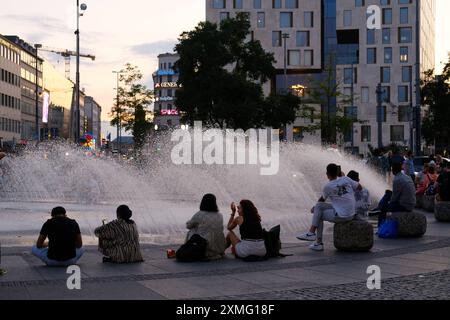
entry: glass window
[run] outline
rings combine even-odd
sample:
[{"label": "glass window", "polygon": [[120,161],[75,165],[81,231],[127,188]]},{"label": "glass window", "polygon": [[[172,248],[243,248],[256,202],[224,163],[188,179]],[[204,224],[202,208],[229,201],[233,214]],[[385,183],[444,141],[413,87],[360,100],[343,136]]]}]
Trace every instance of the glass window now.
[{"label": "glass window", "polygon": [[307,28],[312,28],[313,26],[313,16],[314,18],[313,12],[304,12],[304,27]]},{"label": "glass window", "polygon": [[300,66],[300,51],[298,50],[288,50],[288,65],[291,66]]},{"label": "glass window", "polygon": [[261,9],[262,7],[262,0],[253,0],[253,5],[254,9]]},{"label": "glass window", "polygon": [[399,86],[398,89],[398,102],[407,102],[409,101],[408,96],[408,86]]},{"label": "glass window", "polygon": [[376,48],[368,48],[367,51],[367,64],[375,64],[377,63],[376,54]]},{"label": "glass window", "polygon": [[280,15],[280,28],[292,28],[293,26],[293,13],[291,12],[281,12]]},{"label": "glass window", "polygon": [[367,87],[362,87],[361,90],[361,99],[362,103],[368,103],[370,102],[369,93],[369,88]]},{"label": "glass window", "polygon": [[403,63],[407,63],[409,59],[408,48],[409,47],[400,47],[400,62]]},{"label": "glass window", "polygon": [[281,31],[273,31],[272,34],[272,46],[275,47],[281,47],[282,43],[281,42]]},{"label": "glass window", "polygon": [[398,109],[398,121],[401,122],[408,122],[410,121],[409,110],[409,106],[399,106]]},{"label": "glass window", "polygon": [[409,12],[407,7],[403,7],[405,8],[400,8],[400,22],[401,24],[405,24],[409,23]]},{"label": "glass window", "polygon": [[352,68],[344,68],[344,84],[351,84],[352,82],[353,75]]},{"label": "glass window", "polygon": [[385,24],[392,24],[392,9],[388,8],[384,8],[382,11],[382,23]]},{"label": "glass window", "polygon": [[392,48],[388,47],[387,47],[385,48],[384,49],[384,63],[392,63],[392,57],[393,53],[392,52]]},{"label": "glass window", "polygon": [[257,15],[257,27],[260,28],[265,28],[265,13],[263,12],[258,12]]},{"label": "glass window", "polygon": [[371,140],[371,126],[370,126],[365,125],[361,126],[361,142],[370,142]]},{"label": "glass window", "polygon": [[313,54],[313,50],[305,50],[304,53],[304,65],[307,66],[313,66],[314,64]]},{"label": "glass window", "polygon": [[344,10],[344,12],[343,19],[344,19],[343,23],[345,27],[352,26],[352,11],[350,10]]},{"label": "glass window", "polygon": [[382,40],[383,44],[390,44],[391,42],[391,29],[389,28],[383,28],[382,31]]},{"label": "glass window", "polygon": [[399,37],[398,42],[401,43],[411,43],[412,41],[412,28],[410,27],[400,27],[399,30]]},{"label": "glass window", "polygon": [[370,45],[375,44],[375,29],[367,29],[367,44]]},{"label": "glass window", "polygon": [[213,0],[213,8],[216,9],[224,9],[226,6],[226,0]]},{"label": "glass window", "polygon": [[402,81],[405,82],[410,82],[412,79],[412,67],[408,66],[404,66],[406,67],[402,67]]},{"label": "glass window", "polygon": [[365,1],[363,0],[355,0],[355,7],[363,7],[365,5]]},{"label": "glass window", "polygon": [[390,0],[380,0],[380,4],[383,5],[390,5]]},{"label": "glass window", "polygon": [[233,5],[234,9],[242,9],[243,7],[243,0],[233,0]]},{"label": "glass window", "polygon": [[391,141],[394,142],[403,142],[404,140],[404,127],[405,126],[401,125],[390,126]]},{"label": "glass window", "polygon": [[228,12],[221,12],[220,15],[220,20],[221,22],[225,20],[230,18],[230,13]]},{"label": "glass window", "polygon": [[381,83],[390,83],[390,67],[381,67],[380,72],[380,79]]},{"label": "glass window", "polygon": [[411,2],[411,0],[399,0],[399,4],[410,4]]},{"label": "glass window", "polygon": [[296,36],[297,46],[299,47],[306,47],[310,46],[310,32],[308,31],[299,31],[296,33],[297,37]]},{"label": "glass window", "polygon": [[297,9],[298,7],[298,0],[284,0],[286,1],[285,6],[286,8],[291,9]]},{"label": "glass window", "polygon": [[272,5],[274,9],[280,9],[282,6],[282,1],[280,0],[272,0]]}]

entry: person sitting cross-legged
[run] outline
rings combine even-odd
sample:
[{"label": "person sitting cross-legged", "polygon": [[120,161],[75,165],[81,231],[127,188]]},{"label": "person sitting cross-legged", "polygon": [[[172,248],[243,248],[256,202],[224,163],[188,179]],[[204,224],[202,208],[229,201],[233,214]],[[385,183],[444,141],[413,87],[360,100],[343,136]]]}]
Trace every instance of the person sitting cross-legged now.
[{"label": "person sitting cross-legged", "polygon": [[[339,173],[339,167],[335,164],[329,164],[327,167],[327,176],[330,181],[325,186],[321,197],[318,202],[311,210],[313,214],[312,224],[309,232],[303,233],[296,237],[300,240],[315,241],[310,247],[311,250],[318,251],[323,251],[323,244],[322,240],[323,232],[323,222],[326,221],[334,223],[344,222],[353,220],[355,216],[355,191],[362,190],[362,186],[357,182],[347,177],[338,177]],[[331,199],[331,204],[324,202],[328,199]]]},{"label": "person sitting cross-legged", "polygon": [[[66,216],[66,210],[62,207],[57,207],[51,210],[51,219],[47,220],[42,227],[36,244],[32,249],[32,253],[49,266],[67,266],[76,264],[79,259],[83,254],[84,250],[82,247],[82,239],[79,226],[75,220],[71,219]],[[45,241],[48,236],[48,243]]]}]

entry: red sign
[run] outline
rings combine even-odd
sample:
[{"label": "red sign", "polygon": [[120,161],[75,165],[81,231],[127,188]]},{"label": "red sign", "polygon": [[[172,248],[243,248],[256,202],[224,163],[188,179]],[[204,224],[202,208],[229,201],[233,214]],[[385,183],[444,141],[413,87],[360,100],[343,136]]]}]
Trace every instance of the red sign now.
[{"label": "red sign", "polygon": [[180,114],[178,112],[178,110],[161,110],[160,113],[161,111],[161,115],[176,115]]}]

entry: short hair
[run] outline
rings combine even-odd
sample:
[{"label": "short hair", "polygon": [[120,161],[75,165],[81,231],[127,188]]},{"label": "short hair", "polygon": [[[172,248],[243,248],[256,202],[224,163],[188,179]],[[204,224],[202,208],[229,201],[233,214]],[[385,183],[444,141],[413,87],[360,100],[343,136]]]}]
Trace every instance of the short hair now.
[{"label": "short hair", "polygon": [[360,181],[359,177],[359,173],[353,170],[351,171],[347,174],[347,178],[348,177],[354,181],[358,182]]},{"label": "short hair", "polygon": [[132,212],[130,209],[127,205],[120,205],[117,209],[116,211],[117,217],[124,220],[128,222],[133,221],[129,219],[132,217]]},{"label": "short hair", "polygon": [[327,170],[327,174],[332,177],[337,177],[339,172],[339,170],[338,165],[337,165],[333,163],[331,164],[329,164],[326,169]]},{"label": "short hair", "polygon": [[400,162],[394,162],[392,165],[392,172],[394,172],[398,173],[402,171],[402,165],[404,165]]},{"label": "short hair", "polygon": [[53,217],[61,215],[65,215],[66,213],[66,211],[64,207],[59,206],[54,208],[53,208],[51,212],[51,216]]},{"label": "short hair", "polygon": [[212,212],[217,212],[219,211],[218,208],[215,195],[211,194],[205,194],[202,199],[201,201],[200,208],[201,211]]}]

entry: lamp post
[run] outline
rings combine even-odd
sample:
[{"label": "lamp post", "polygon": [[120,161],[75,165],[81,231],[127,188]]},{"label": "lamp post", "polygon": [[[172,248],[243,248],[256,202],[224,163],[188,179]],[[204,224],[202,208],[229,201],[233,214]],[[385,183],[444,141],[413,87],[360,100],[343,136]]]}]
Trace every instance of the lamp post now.
[{"label": "lamp post", "polygon": [[80,11],[84,11],[88,8],[86,4],[79,4],[79,0],[76,1],[77,9],[77,28],[75,32],[76,36],[76,83],[75,87],[76,101],[76,110],[75,114],[76,118],[75,125],[76,125],[75,138],[75,143],[79,143],[80,133],[80,37],[79,22],[79,18],[84,15]]},{"label": "lamp post", "polygon": [[35,131],[36,138],[36,142],[39,143],[40,139],[39,117],[39,84],[38,79],[39,81],[38,72],[38,64],[39,66],[38,59],[38,49],[42,47],[42,45],[40,44],[36,44],[34,45],[35,51],[35,100],[35,113],[36,111],[35,119],[36,133]]},{"label": "lamp post", "polygon": [[119,98],[119,76],[124,72],[120,71],[111,71],[116,74],[117,78],[117,86],[116,88],[117,92],[116,103],[117,121],[118,119],[117,126],[117,148],[120,155],[121,139],[121,116]]},{"label": "lamp post", "polygon": [[[291,38],[289,37],[291,36],[287,33],[283,33],[282,35],[284,50],[284,83],[283,90],[285,95],[288,91],[287,78],[287,39]],[[287,125],[284,125],[284,131],[283,136],[284,140],[287,140]]]},{"label": "lamp post", "polygon": [[377,86],[376,92],[377,98],[377,112],[378,132],[378,147],[380,150],[383,146],[382,135],[382,125],[383,117],[382,98],[382,97],[383,92],[382,87],[380,82]]},{"label": "lamp post", "polygon": [[354,108],[354,82],[355,78],[354,71],[354,65],[352,61],[351,67],[352,71],[351,88],[351,113],[352,111],[351,118],[351,122],[352,120],[351,127],[351,153],[353,156],[354,152]]}]

